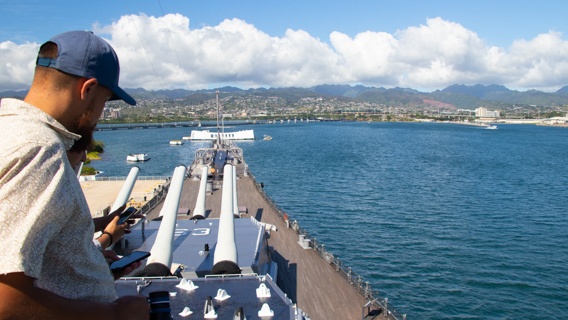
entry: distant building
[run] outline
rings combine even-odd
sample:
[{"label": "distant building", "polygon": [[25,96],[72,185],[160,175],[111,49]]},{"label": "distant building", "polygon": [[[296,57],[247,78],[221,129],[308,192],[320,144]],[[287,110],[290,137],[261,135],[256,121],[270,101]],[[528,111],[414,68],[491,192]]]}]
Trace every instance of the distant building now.
[{"label": "distant building", "polygon": [[482,107],[475,109],[475,113],[476,117],[485,118],[499,118],[500,116],[500,115],[499,111],[495,111],[487,110],[486,108]]},{"label": "distant building", "polygon": [[122,117],[120,109],[112,108],[105,108],[102,113],[101,118],[108,119],[117,119]]}]

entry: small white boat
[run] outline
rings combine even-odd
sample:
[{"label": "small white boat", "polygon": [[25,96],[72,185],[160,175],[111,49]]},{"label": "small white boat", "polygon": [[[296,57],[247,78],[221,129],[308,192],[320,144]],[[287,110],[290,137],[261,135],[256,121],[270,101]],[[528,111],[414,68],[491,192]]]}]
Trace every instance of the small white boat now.
[{"label": "small white boat", "polygon": [[168,143],[171,145],[182,145],[183,143],[183,141],[181,140],[172,140]]},{"label": "small white boat", "polygon": [[485,129],[493,129],[491,130],[497,129],[497,126],[495,125],[489,125],[485,126]]},{"label": "small white boat", "polygon": [[130,154],[126,157],[126,161],[131,162],[139,162],[146,161],[150,159],[147,154]]},{"label": "small white boat", "polygon": [[272,140],[272,137],[268,135],[264,135],[263,141],[264,140]]}]

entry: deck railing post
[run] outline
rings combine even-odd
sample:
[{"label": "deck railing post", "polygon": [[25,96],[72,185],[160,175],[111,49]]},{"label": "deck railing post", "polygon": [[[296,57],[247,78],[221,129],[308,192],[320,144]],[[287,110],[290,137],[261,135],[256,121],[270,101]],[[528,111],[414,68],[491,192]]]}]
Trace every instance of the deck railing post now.
[{"label": "deck railing post", "polygon": [[140,224],[141,222],[141,233],[144,240],[145,238],[145,223],[147,220],[146,221],[146,216],[144,215],[145,216],[141,219]]}]

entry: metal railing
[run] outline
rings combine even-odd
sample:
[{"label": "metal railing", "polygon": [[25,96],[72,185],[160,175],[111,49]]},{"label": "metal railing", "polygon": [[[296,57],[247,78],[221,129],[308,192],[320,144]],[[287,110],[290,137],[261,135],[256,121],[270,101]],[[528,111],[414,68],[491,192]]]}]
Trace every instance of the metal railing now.
[{"label": "metal railing", "polygon": [[[111,177],[101,176],[96,176],[94,180],[95,181],[119,181],[126,180],[127,176],[115,176]],[[162,176],[140,176],[136,178],[138,179],[136,180],[167,180],[171,178],[172,177]]]},{"label": "metal railing", "polygon": [[[165,181],[164,184],[159,187],[155,192],[154,196],[148,201],[139,209],[140,213],[141,213],[145,216],[153,209],[162,201],[164,200],[167,194],[171,182],[171,178],[169,177],[164,177]],[[152,179],[147,179],[150,180],[154,180]]]}]

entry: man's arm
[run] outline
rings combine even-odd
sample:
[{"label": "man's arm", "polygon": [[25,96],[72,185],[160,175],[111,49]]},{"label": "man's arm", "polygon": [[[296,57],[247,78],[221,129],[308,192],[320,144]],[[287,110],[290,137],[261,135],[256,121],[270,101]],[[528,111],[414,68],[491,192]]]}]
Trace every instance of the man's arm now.
[{"label": "man's arm", "polygon": [[19,319],[82,319],[86,320],[97,319],[113,320],[117,319],[149,319],[150,309],[146,297],[142,296],[124,296],[111,303],[93,302],[94,301],[68,299],[34,286],[34,279],[21,273],[0,274],[0,318]]}]

